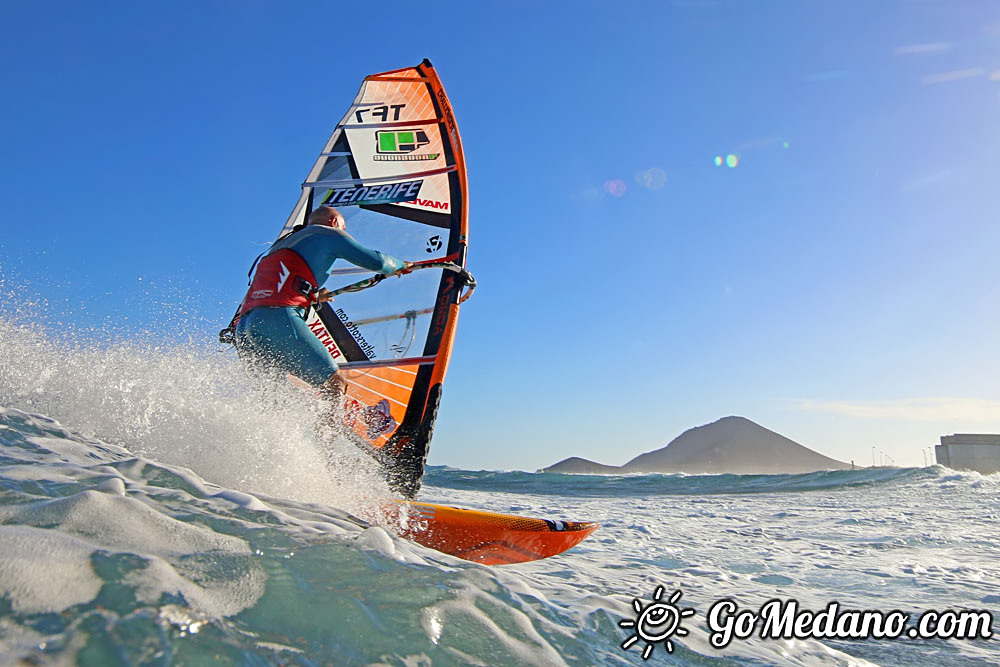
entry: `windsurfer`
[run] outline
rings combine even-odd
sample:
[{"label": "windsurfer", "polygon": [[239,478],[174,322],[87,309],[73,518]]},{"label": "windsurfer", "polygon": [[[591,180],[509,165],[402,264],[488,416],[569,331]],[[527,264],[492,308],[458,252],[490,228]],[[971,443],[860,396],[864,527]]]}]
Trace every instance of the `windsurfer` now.
[{"label": "windsurfer", "polygon": [[334,207],[320,206],[309,215],[306,225],[279,239],[257,264],[250,286],[236,316],[235,343],[241,358],[264,363],[291,374],[318,388],[338,407],[346,387],[334,356],[338,351],[324,344],[307,326],[308,310],[312,304],[331,300],[329,289],[318,287],[326,280],[335,261],[340,259],[384,275],[409,267],[409,263],[361,245],[347,233],[344,216]]}]

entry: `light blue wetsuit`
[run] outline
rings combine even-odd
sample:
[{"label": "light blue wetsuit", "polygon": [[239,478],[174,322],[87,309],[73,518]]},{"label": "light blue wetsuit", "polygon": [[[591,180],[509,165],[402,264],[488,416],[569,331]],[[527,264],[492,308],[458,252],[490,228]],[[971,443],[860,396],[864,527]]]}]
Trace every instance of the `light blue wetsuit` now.
[{"label": "light blue wetsuit", "polygon": [[[306,325],[307,309],[303,307],[267,305],[252,307],[240,316],[236,328],[236,345],[241,357],[261,360],[317,386],[322,386],[339,367],[323,345]],[[374,272],[389,274],[404,267],[404,262],[361,245],[345,232],[327,226],[310,225],[277,241],[267,254],[271,255],[280,250],[291,250],[303,259],[320,286],[325,282],[336,260],[341,259]]]}]

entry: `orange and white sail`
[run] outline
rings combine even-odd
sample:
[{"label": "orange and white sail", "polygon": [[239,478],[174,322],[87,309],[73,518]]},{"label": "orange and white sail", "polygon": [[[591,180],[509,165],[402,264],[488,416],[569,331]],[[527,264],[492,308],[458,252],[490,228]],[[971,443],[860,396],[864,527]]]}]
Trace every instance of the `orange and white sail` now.
[{"label": "orange and white sail", "polygon": [[[464,270],[468,243],[468,200],[466,170],[461,141],[450,102],[432,65],[426,60],[417,66],[370,75],[333,132],[303,183],[301,195],[281,233],[304,222],[309,212],[320,205],[334,206],[344,214],[349,234],[365,245],[409,262],[438,259]],[[454,339],[463,287],[463,272],[433,267],[381,282],[376,288],[341,295],[314,311],[308,324],[343,370],[348,382],[344,419],[352,436],[369,446],[389,471],[393,486],[411,498],[419,487]],[[332,278],[367,273],[347,264],[333,268]]]}]

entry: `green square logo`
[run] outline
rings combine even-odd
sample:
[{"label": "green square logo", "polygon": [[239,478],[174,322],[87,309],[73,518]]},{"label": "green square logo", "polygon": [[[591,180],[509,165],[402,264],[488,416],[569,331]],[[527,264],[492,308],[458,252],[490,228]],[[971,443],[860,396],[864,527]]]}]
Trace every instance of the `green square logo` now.
[{"label": "green square logo", "polygon": [[378,138],[379,142],[379,146],[378,150],[381,152],[395,152],[397,148],[396,132],[380,132]]}]

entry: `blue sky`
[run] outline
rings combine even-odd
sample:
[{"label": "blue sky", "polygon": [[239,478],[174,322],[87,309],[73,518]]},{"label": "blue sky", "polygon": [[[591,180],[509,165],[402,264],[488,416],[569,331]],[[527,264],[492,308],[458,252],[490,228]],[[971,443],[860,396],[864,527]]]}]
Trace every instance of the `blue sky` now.
[{"label": "blue sky", "polygon": [[219,1],[43,3],[7,0],[0,7],[1,271],[82,321],[112,321],[124,331],[167,327],[154,313],[203,327],[207,346],[242,296],[248,264],[277,232],[298,196],[300,182],[366,74],[433,60],[450,96],[468,155],[471,220],[469,266],[481,285],[464,309],[429,462],[469,468],[535,469],[574,454],[613,464],[664,445],[683,430],[732,414],[742,415],[828,455],[866,465],[883,452],[901,465],[917,465],[942,433],[1000,431],[1000,189],[996,184],[1000,136],[1000,12],[996,3],[936,0],[820,3],[772,1],[377,3]]}]

